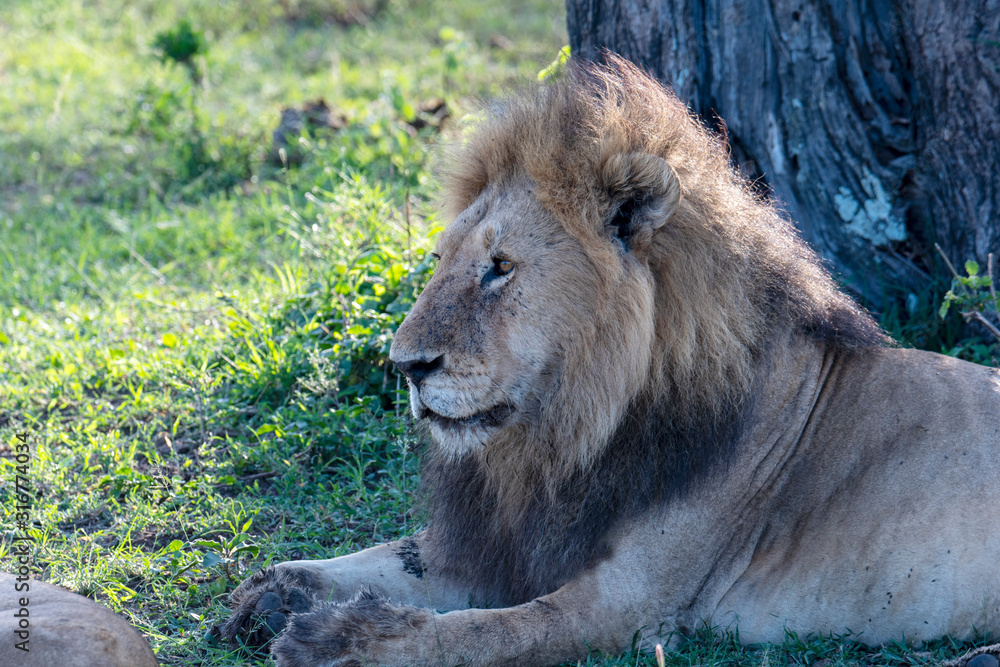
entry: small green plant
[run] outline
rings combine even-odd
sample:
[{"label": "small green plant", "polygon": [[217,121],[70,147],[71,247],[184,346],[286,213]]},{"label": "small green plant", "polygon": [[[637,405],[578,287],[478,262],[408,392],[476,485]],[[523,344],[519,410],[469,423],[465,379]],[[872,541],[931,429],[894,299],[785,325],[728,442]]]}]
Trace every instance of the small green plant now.
[{"label": "small green plant", "polygon": [[197,85],[201,78],[200,71],[195,57],[206,54],[207,48],[207,42],[202,32],[195,30],[187,19],[183,19],[171,29],[158,33],[153,42],[153,47],[159,52],[161,61],[166,62],[174,62],[186,68],[193,84]]},{"label": "small green plant", "polygon": [[543,82],[558,77],[569,60],[571,56],[571,49],[569,45],[566,45],[561,48],[556,57],[550,64],[538,73],[538,81]]},{"label": "small green plant", "polygon": [[965,263],[966,276],[960,276],[937,243],[937,249],[953,274],[952,287],[946,294],[938,313],[940,318],[944,319],[953,305],[957,308],[966,322],[977,321],[982,325],[1000,342],[1000,328],[990,319],[996,319],[1000,309],[1000,302],[993,279],[993,253],[989,254],[986,275],[980,275],[980,266],[976,261],[970,260]]},{"label": "small green plant", "polygon": [[240,524],[244,517],[244,511],[241,504],[240,509],[234,512],[234,520],[226,520],[231,536],[220,536],[213,540],[197,540],[192,546],[206,550],[202,560],[202,565],[207,568],[221,564],[227,578],[233,581],[235,572],[239,572],[239,562],[241,555],[248,555],[252,558],[256,558],[261,550],[258,545],[248,542],[253,536],[248,532],[253,522],[252,516]]}]

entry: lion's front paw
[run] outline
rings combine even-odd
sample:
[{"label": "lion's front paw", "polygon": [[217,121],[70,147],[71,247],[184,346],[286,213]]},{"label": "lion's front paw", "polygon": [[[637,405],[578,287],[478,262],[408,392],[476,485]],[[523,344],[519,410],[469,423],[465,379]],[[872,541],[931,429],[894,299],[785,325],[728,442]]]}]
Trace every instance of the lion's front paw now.
[{"label": "lion's front paw", "polygon": [[362,592],[349,602],[342,604],[320,603],[310,613],[293,616],[287,629],[272,647],[272,653],[279,667],[355,667],[379,665],[414,664],[421,654],[418,636],[431,619],[432,612],[426,609],[396,605],[369,592]]},{"label": "lion's front paw", "polygon": [[310,572],[292,567],[270,567],[254,574],[240,585],[230,596],[229,605],[233,613],[217,632],[232,645],[242,644],[252,648],[262,647],[283,630],[292,614],[303,614],[312,609],[315,603],[312,590]]}]

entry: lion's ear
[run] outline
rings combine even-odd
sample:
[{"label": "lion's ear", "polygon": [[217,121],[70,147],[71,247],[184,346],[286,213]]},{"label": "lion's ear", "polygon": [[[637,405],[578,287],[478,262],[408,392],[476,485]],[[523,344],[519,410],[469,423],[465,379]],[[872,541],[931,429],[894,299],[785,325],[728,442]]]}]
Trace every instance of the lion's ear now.
[{"label": "lion's ear", "polygon": [[626,250],[648,246],[654,232],[662,226],[676,211],[680,200],[680,186],[674,170],[663,158],[645,153],[619,153],[607,157],[601,166],[600,177],[613,202],[606,226],[621,242]]}]

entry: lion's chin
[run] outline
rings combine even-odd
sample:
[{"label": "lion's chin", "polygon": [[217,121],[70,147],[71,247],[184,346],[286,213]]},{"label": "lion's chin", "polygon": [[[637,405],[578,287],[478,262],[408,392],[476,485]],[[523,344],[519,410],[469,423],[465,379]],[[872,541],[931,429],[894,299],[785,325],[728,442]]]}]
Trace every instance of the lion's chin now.
[{"label": "lion's chin", "polygon": [[424,414],[420,416],[428,420],[432,435],[439,448],[453,455],[458,456],[484,446],[493,434],[501,428],[508,421],[516,410],[510,405],[498,405],[493,408],[462,418],[452,418],[441,415],[424,407]]}]

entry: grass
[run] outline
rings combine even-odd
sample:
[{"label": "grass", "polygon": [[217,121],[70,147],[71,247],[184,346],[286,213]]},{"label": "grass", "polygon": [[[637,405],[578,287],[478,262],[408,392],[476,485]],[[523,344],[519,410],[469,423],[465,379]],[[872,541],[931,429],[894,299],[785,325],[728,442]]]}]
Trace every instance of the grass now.
[{"label": "grass", "polygon": [[[32,448],[30,476],[37,495],[32,511],[36,574],[94,598],[125,616],[148,637],[163,665],[226,665],[247,660],[205,640],[208,628],[225,616],[224,601],[248,569],[293,558],[330,558],[409,533],[417,527],[409,499],[417,482],[418,444],[408,422],[400,379],[385,359],[391,336],[431,271],[425,254],[440,224],[432,204],[435,128],[410,125],[421,102],[441,97],[459,119],[475,98],[534,77],[566,42],[562,3],[533,0],[499,3],[398,0],[383,2],[296,0],[62,1],[10,0],[0,21],[0,349],[0,488],[5,536],[12,532],[16,433],[28,433]],[[789,638],[780,646],[740,647],[732,633],[704,631],[666,656],[670,664],[927,664],[966,648],[946,641],[918,652],[899,646],[868,650],[844,638]],[[982,340],[963,339],[958,321],[932,319],[947,283],[918,298],[921,307],[887,312],[883,321],[893,332],[926,347],[970,354],[996,354]],[[282,108],[322,97],[349,121],[344,130],[291,141],[303,163],[293,168],[275,162],[269,145]],[[171,63],[154,45],[185,18],[204,35],[207,50],[188,66]],[[652,665],[651,657],[632,653],[590,658],[588,665]],[[1,543],[0,564],[9,560],[9,542]]]}]

